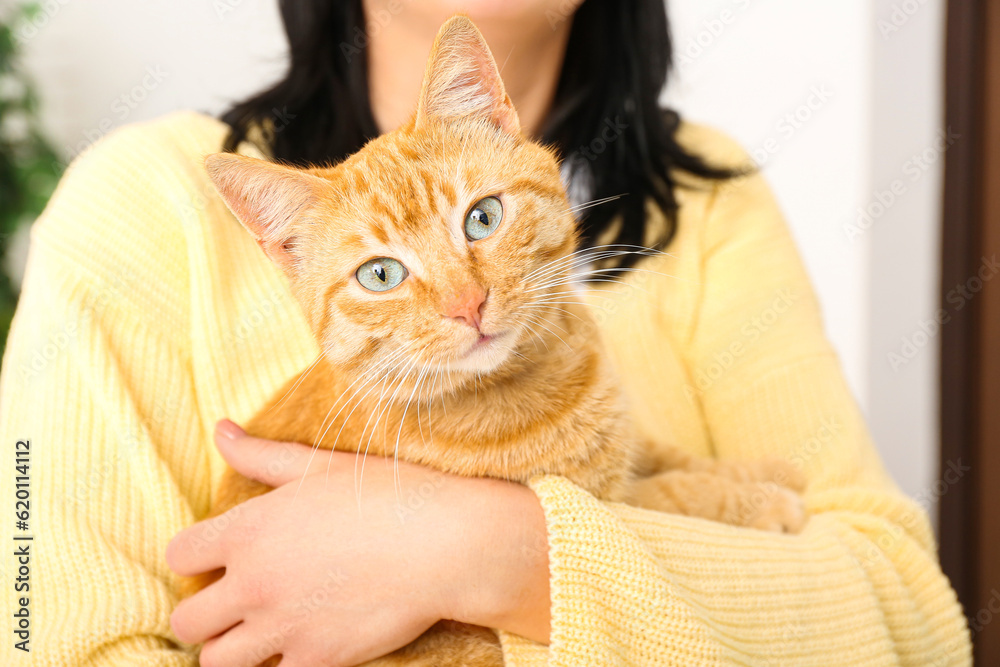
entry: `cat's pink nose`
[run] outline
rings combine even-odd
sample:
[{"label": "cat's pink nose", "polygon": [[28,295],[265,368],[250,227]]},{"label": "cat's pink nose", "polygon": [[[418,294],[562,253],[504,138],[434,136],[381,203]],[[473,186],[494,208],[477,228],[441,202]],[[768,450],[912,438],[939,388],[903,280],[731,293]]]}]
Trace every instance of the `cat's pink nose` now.
[{"label": "cat's pink nose", "polygon": [[458,294],[445,306],[444,316],[461,321],[479,330],[486,299],[486,294],[480,287],[471,287]]}]

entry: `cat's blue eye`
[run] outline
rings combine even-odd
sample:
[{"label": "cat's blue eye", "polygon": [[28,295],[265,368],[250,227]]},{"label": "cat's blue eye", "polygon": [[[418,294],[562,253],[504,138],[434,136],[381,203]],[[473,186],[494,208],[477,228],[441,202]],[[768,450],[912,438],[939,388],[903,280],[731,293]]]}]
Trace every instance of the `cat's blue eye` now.
[{"label": "cat's blue eye", "polygon": [[356,276],[360,284],[367,289],[378,292],[390,290],[400,284],[408,274],[406,268],[398,261],[391,258],[384,257],[370,260],[361,265],[356,272]]},{"label": "cat's blue eye", "polygon": [[482,239],[493,233],[499,225],[503,217],[503,207],[501,202],[497,197],[491,196],[480,200],[475,204],[466,216],[464,226],[466,236],[473,241]]}]

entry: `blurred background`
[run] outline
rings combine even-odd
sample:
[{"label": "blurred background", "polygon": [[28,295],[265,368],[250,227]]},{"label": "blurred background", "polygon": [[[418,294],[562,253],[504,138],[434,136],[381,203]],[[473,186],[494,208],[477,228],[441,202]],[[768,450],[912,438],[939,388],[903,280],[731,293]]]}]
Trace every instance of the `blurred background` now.
[{"label": "blurred background", "polygon": [[[936,349],[920,332],[937,310],[942,158],[943,0],[911,0],[911,4],[885,0],[845,0],[836,3],[793,0],[672,0],[667,4],[674,31],[676,66],[663,100],[692,120],[717,126],[741,141],[765,171],[788,218],[822,302],[827,331],[839,353],[847,376],[896,481],[934,513],[933,485],[938,467]],[[214,114],[276,79],[284,71],[286,47],[275,0],[41,0],[26,18],[17,19],[18,2],[6,0],[0,20],[7,25],[0,85],[0,148],[6,156],[19,141],[19,170],[4,166],[5,184],[16,173],[22,195],[20,205],[5,191],[2,223],[10,288],[0,280],[1,318],[18,283],[27,245],[26,223],[36,214],[60,166],[115,127],[152,118],[176,109],[196,109]],[[26,92],[25,77],[33,81],[37,99],[14,104]]]}]

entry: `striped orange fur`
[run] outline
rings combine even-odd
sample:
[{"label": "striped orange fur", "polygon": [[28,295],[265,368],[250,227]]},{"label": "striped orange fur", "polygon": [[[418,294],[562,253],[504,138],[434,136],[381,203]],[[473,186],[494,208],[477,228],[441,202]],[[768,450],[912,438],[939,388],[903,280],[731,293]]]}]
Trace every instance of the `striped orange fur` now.
[{"label": "striped orange fur", "polygon": [[[232,154],[210,155],[205,164],[220,194],[268,255],[282,267],[322,349],[322,358],[283,387],[245,428],[254,436],[403,459],[460,475],[497,477],[523,482],[540,473],[561,474],[601,498],[765,529],[797,531],[804,519],[797,493],[802,483],[795,469],[780,462],[729,463],[695,460],[658,442],[654,458],[634,435],[620,391],[600,345],[596,327],[571,285],[578,239],[575,216],[566,197],[555,152],[524,137],[487,45],[469,19],[455,16],[442,27],[431,53],[417,110],[409,124],[374,140],[337,166],[300,169]],[[370,664],[497,665],[503,661],[493,632],[442,622],[409,646]],[[369,291],[355,277],[360,266],[375,258],[394,258],[406,268],[406,278],[387,291]],[[269,489],[228,469],[212,506],[213,516]],[[498,197],[504,217],[490,235],[472,241],[463,230],[468,213],[484,197]],[[222,576],[217,572],[189,581],[188,594]]]}]

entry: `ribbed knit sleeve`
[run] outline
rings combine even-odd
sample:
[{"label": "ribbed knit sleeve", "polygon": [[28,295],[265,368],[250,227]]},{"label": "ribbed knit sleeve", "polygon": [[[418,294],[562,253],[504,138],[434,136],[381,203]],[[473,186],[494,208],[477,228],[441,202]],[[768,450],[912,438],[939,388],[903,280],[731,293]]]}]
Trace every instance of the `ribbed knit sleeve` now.
[{"label": "ribbed knit sleeve", "polygon": [[[729,459],[784,457],[799,466],[810,480],[806,500],[811,517],[801,535],[774,534],[598,501],[563,478],[546,476],[531,482],[548,516],[553,621],[549,648],[502,633],[510,665],[904,665],[918,667],[971,664],[969,637],[957,598],[939,568],[933,536],[924,510],[897,490],[885,472],[823,329],[818,305],[788,229],[761,173],[716,185],[706,204],[680,223],[699,226],[685,231],[672,256],[648,261],[642,292],[659,300],[659,305],[643,304],[638,310],[605,325],[620,367],[643,375],[626,381],[645,402],[636,412],[670,411],[679,403],[704,423],[706,454]],[[745,153],[716,133],[704,141],[725,164],[737,164]],[[673,396],[658,388],[656,377],[673,377],[675,359],[683,381]]]},{"label": "ribbed knit sleeve", "polygon": [[[27,529],[15,534],[31,536],[29,568],[30,590],[16,595],[6,589],[0,604],[8,629],[20,595],[30,599],[30,655],[14,649],[10,629],[5,634],[0,663],[61,667],[72,665],[193,665],[197,662],[173,643],[168,618],[175,602],[163,554],[169,538],[193,520],[184,497],[207,499],[209,467],[198,444],[206,438],[196,414],[195,389],[191,383],[186,249],[181,232],[185,203],[169,194],[179,192],[170,164],[174,149],[145,131],[130,128],[113,134],[74,162],[32,232],[26,279],[4,358],[0,390],[0,436],[8,456],[0,480],[4,502],[13,505],[14,451],[16,440],[30,440],[30,516]],[[13,519],[5,530],[8,552]]]}]

